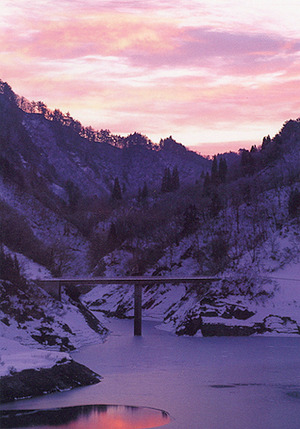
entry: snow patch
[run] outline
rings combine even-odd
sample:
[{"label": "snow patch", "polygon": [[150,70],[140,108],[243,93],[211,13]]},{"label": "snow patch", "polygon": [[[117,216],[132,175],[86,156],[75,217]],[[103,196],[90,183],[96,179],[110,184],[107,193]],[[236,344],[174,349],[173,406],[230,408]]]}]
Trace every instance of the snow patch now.
[{"label": "snow patch", "polygon": [[17,342],[1,336],[0,339],[0,377],[8,375],[28,369],[33,369],[38,370],[42,368],[50,368],[57,364],[68,362],[72,360],[69,354],[64,352],[51,351],[32,349],[28,347],[24,346]]}]

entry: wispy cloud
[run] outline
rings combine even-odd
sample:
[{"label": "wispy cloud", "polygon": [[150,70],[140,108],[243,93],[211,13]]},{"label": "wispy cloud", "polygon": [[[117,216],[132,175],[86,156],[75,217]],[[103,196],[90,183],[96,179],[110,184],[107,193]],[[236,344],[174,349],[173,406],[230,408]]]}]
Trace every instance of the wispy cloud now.
[{"label": "wispy cloud", "polygon": [[300,70],[300,33],[298,29],[299,5],[293,0],[289,4],[294,8],[289,15],[285,1],[262,0],[251,2],[251,8],[235,0],[179,0],[175,3],[170,0],[147,0],[140,2],[129,0],[85,0],[40,0],[29,2],[25,0],[2,0],[0,15],[0,46],[1,78],[8,81],[17,92],[28,97],[43,100],[52,108],[57,107],[72,114],[86,124],[110,129],[116,133],[127,133],[137,130],[155,139],[170,134],[189,145],[221,140],[223,130],[224,141],[261,139],[263,135],[277,131],[284,120],[299,115],[299,102],[297,98]]}]

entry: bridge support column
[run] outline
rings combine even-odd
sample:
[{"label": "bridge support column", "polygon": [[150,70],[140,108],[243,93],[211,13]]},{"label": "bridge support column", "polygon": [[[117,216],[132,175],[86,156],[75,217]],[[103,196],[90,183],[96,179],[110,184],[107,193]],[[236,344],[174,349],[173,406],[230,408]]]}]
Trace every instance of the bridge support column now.
[{"label": "bridge support column", "polygon": [[58,297],[59,301],[61,301],[62,295],[62,283],[60,282],[58,282]]},{"label": "bridge support column", "polygon": [[135,283],[134,288],[135,286],[134,293],[134,336],[141,336],[142,334],[142,284]]}]

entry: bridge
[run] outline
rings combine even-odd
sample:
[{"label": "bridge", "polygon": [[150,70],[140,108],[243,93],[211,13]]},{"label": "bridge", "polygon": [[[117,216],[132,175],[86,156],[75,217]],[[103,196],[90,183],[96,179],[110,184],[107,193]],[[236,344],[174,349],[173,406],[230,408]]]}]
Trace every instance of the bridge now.
[{"label": "bridge", "polygon": [[52,295],[60,300],[62,288],[63,286],[74,285],[78,286],[87,285],[94,285],[107,284],[114,285],[118,284],[125,285],[134,285],[134,336],[142,336],[142,289],[143,287],[155,284],[166,284],[166,283],[174,285],[191,283],[198,285],[209,284],[213,282],[221,280],[220,278],[212,277],[195,276],[179,277],[151,276],[133,276],[131,277],[108,277],[86,278],[56,278],[40,280],[36,280],[36,283]]}]

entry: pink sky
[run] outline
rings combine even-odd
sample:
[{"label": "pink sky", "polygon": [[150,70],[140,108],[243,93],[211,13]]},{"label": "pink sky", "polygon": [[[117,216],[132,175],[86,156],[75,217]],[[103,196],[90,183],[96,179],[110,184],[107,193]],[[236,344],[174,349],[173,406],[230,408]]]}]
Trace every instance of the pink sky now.
[{"label": "pink sky", "polygon": [[277,133],[285,120],[300,117],[300,5],[299,0],[246,0],[242,2],[235,0],[145,0],[141,1],[119,0],[1,0],[0,17],[0,78],[10,84],[15,92],[31,100],[42,100],[52,109],[57,108],[72,115],[86,126],[91,125],[98,129],[107,128],[116,134],[128,134],[135,131],[145,134],[155,142],[171,134],[176,140],[206,155],[260,144],[264,135]]}]

